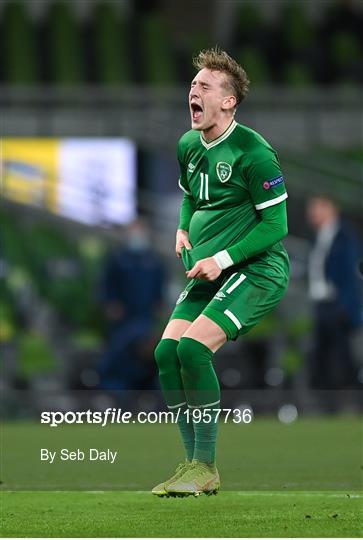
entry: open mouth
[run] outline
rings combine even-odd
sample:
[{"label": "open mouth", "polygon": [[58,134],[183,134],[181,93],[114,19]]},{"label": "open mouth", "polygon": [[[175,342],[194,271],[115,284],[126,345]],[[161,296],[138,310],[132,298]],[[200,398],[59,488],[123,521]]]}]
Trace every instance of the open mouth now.
[{"label": "open mouth", "polygon": [[191,112],[193,121],[199,121],[203,113],[203,108],[198,104],[193,102],[193,103],[190,104]]}]

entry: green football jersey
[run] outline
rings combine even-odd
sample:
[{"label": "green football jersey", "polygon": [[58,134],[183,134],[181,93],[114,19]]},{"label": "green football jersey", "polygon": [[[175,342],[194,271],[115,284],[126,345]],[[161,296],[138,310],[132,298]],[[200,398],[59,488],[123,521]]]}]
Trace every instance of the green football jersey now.
[{"label": "green football jersey", "polygon": [[[210,142],[205,141],[201,132],[192,129],[182,136],[178,144],[178,157],[181,173],[178,184],[184,192],[193,199],[195,208],[189,224],[189,238],[192,245],[192,250],[183,249],[182,254],[184,264],[188,270],[199,260],[211,256],[235,244],[244,238],[260,221],[259,211],[270,206],[278,204],[288,198],[277,154],[267,141],[255,131],[233,121],[227,130],[218,138]],[[260,258],[273,252],[286,254],[282,244],[278,242],[255,258]]]}]

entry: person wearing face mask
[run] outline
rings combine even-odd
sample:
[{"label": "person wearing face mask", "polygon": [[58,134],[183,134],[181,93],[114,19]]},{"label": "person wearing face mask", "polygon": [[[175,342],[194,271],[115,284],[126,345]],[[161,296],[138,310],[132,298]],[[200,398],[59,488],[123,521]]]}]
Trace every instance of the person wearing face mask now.
[{"label": "person wearing face mask", "polygon": [[135,389],[140,387],[149,375],[153,375],[153,362],[147,363],[141,361],[145,344],[151,342],[155,323],[155,317],[159,314],[162,303],[165,275],[162,263],[155,251],[151,249],[148,231],[145,223],[139,219],[132,223],[127,227],[124,244],[111,251],[107,256],[101,279],[100,294],[108,329],[108,336],[105,349],[99,369],[102,388],[111,389]]}]

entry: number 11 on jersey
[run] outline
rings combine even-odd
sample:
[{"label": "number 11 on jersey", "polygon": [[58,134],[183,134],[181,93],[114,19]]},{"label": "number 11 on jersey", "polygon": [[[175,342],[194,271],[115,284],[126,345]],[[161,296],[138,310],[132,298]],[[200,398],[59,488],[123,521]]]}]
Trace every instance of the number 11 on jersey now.
[{"label": "number 11 on jersey", "polygon": [[201,179],[200,185],[200,189],[199,198],[202,199],[209,200],[209,175],[201,172],[200,175],[200,181]]}]

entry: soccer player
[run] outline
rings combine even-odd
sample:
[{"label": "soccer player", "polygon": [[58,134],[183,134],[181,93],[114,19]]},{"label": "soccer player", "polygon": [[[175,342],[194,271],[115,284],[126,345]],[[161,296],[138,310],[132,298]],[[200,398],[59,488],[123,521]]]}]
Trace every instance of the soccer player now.
[{"label": "soccer player", "polygon": [[220,482],[215,457],[218,409],[220,405],[220,388],[213,366],[213,355],[228,340],[233,340],[249,331],[279,303],[288,285],[289,263],[287,254],[280,241],[287,235],[286,192],[284,180],[276,152],[259,134],[233,120],[236,110],[248,92],[249,81],[243,68],[225,52],[216,48],[200,52],[193,62],[197,72],[191,84],[189,102],[192,129],[181,137],[177,150],[180,169],[179,185],[184,194],[180,212],[180,221],[176,236],[176,253],[183,261],[188,282],[180,296],[155,352],[162,389],[168,408],[177,414],[179,428],[186,453],[186,460],[178,466],[173,476],[155,487],[151,492],[160,496],[182,496],[204,493],[218,493]]}]

